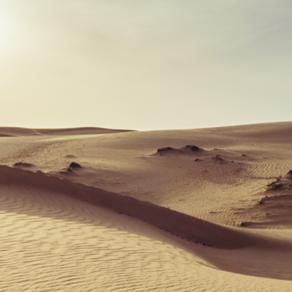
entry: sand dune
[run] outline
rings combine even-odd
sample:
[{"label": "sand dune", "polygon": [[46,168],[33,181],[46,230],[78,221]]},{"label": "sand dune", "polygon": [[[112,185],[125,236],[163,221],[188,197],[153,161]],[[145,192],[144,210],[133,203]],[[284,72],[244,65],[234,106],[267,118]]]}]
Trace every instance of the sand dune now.
[{"label": "sand dune", "polygon": [[1,269],[0,290],[5,291],[128,291],[179,291],[232,291],[235,284],[238,291],[275,291],[279,289],[283,291],[290,291],[289,281],[265,279],[251,277],[220,271],[215,269],[203,260],[179,246],[165,235],[147,226],[124,217],[73,199],[69,199],[44,190],[29,188],[1,187],[1,210],[0,214],[1,236],[1,260],[6,269]]},{"label": "sand dune", "polygon": [[69,196],[98,206],[107,208],[118,213],[127,215],[145,222],[153,226],[157,227],[181,238],[186,239],[192,242],[214,247],[219,248],[240,248],[259,245],[274,246],[275,242],[267,239],[248,234],[242,231],[239,231],[224,227],[169,209],[146,202],[140,201],[131,197],[124,196],[99,189],[75,183],[69,181],[46,175],[40,172],[34,173],[4,166],[0,166],[0,185],[8,185],[30,187],[43,189]]},{"label": "sand dune", "polygon": [[[290,205],[290,179],[285,176],[292,167],[292,122],[207,129],[145,132],[95,133],[85,130],[68,132],[39,130],[33,136],[28,129],[27,135],[1,130],[4,136],[0,140],[0,211],[1,241],[0,258],[2,262],[0,291],[205,291],[292,291],[292,239]],[[278,191],[266,187],[276,181],[280,175],[283,186]],[[72,168],[68,175],[66,171],[72,162],[80,164],[81,168]],[[154,154],[161,148],[170,148],[161,155]],[[199,146],[200,152],[196,150],[189,145]]]},{"label": "sand dune", "polygon": [[0,137],[7,137],[24,136],[47,135],[77,135],[100,134],[113,133],[124,132],[128,132],[129,130],[110,129],[93,127],[68,128],[52,129],[32,129],[16,127],[0,127]]}]

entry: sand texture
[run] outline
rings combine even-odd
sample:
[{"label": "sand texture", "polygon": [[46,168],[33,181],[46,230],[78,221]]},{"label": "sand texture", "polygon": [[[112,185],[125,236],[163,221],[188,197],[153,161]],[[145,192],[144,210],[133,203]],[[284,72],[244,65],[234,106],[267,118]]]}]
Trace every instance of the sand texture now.
[{"label": "sand texture", "polygon": [[292,291],[292,170],[292,122],[187,130],[151,131],[146,132],[103,129],[99,128],[53,129],[0,128],[0,284],[0,291],[196,291],[235,291],[239,292]]}]

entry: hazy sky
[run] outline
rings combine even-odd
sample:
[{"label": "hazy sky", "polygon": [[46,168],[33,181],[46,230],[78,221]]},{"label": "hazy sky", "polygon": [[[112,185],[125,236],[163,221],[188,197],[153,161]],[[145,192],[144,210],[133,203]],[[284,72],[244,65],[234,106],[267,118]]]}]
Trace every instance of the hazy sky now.
[{"label": "hazy sky", "polygon": [[38,127],[97,126],[142,129],[185,128],[259,122],[292,120],[292,0],[0,0],[0,125]]}]

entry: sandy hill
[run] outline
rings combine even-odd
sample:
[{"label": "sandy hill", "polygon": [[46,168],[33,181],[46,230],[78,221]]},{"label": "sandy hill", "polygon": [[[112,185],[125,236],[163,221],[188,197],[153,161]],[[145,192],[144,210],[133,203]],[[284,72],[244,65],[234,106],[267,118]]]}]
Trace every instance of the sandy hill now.
[{"label": "sandy hill", "polygon": [[[291,213],[292,178],[289,171],[292,167],[292,123],[281,123],[202,129],[141,132],[126,132],[96,133],[93,129],[63,130],[27,130],[27,135],[21,134],[21,130],[0,130],[9,136],[0,138],[0,160],[1,242],[0,257],[4,267],[0,284],[0,291],[155,291],[292,291],[292,248]],[[31,136],[30,131],[38,133]]]},{"label": "sandy hill", "polygon": [[27,136],[50,135],[79,135],[100,134],[113,133],[124,132],[128,132],[129,130],[110,129],[94,127],[90,127],[70,128],[48,129],[34,129],[15,127],[0,127],[0,137],[6,137]]}]

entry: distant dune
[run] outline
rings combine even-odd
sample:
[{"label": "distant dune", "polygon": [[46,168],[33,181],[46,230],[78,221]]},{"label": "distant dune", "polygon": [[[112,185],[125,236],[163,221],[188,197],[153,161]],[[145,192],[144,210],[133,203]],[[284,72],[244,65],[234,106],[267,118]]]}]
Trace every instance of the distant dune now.
[{"label": "distant dune", "polygon": [[[0,138],[0,217],[1,239],[0,257],[2,264],[0,291],[203,291],[250,291],[254,292],[271,291],[292,291],[292,217],[291,213],[292,167],[292,122],[187,130],[154,131],[141,132],[92,128],[60,129],[44,129],[0,128],[1,136],[10,138]],[[95,135],[108,133],[112,135]]]},{"label": "distant dune", "polygon": [[0,137],[26,136],[45,135],[77,135],[100,134],[114,133],[123,132],[127,132],[131,130],[128,130],[111,129],[92,127],[69,128],[49,129],[31,129],[27,128],[9,127],[0,127]]}]

